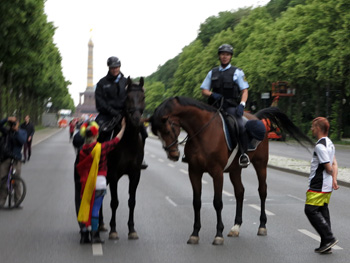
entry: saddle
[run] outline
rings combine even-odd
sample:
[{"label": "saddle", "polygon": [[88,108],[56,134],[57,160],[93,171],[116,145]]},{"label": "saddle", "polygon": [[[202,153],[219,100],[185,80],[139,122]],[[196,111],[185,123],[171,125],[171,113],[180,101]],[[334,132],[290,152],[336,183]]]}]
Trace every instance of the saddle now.
[{"label": "saddle", "polygon": [[[249,120],[245,117],[242,117],[244,126],[246,130],[249,140],[248,151],[254,151],[260,143],[264,138],[265,134],[265,127],[263,123],[259,120]],[[239,135],[239,130],[236,118],[233,116],[222,110],[221,109],[220,114],[222,118],[224,125],[224,131],[226,139],[227,144],[230,151],[232,151],[233,146],[233,142],[236,142]]]}]

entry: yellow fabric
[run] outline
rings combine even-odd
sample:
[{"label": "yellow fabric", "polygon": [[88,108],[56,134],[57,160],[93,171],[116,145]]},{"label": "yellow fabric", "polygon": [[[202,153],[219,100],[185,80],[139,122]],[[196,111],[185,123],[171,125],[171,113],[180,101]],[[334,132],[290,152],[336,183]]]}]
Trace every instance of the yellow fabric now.
[{"label": "yellow fabric", "polygon": [[316,192],[308,191],[306,194],[306,204],[310,205],[319,206],[323,206],[325,202],[326,203],[329,204],[330,199],[331,195],[331,192],[327,193],[320,192]]},{"label": "yellow fabric", "polygon": [[100,159],[101,153],[101,143],[96,143],[96,144],[91,153],[93,160],[89,173],[86,184],[84,190],[82,198],[78,215],[78,221],[81,222],[88,222],[89,220],[90,213],[91,207],[91,202],[95,189],[96,181],[98,173]]}]

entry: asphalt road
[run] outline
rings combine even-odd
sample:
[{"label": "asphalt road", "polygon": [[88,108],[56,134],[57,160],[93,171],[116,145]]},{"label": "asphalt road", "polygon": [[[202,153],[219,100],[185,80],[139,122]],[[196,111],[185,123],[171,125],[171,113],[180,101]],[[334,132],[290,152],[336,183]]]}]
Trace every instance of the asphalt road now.
[{"label": "asphalt road", "polygon": [[[118,185],[120,204],[117,213],[117,230],[121,239],[117,241],[106,240],[105,245],[79,245],[79,231],[75,216],[73,197],[73,169],[74,153],[66,132],[60,132],[34,147],[31,161],[23,166],[22,175],[27,184],[28,193],[23,203],[23,208],[18,210],[0,210],[0,262],[12,263],[27,262],[114,262],[157,262],[161,263],[204,262],[257,262],[261,263],[282,262],[349,262],[350,228],[348,223],[350,212],[348,198],[350,188],[342,187],[332,195],[330,208],[333,230],[336,236],[340,241],[332,255],[320,255],[312,252],[320,243],[315,239],[315,232],[303,212],[307,178],[271,169],[268,170],[268,198],[266,207],[268,215],[268,235],[264,237],[257,236],[259,213],[256,207],[260,204],[257,191],[258,184],[253,168],[250,167],[244,171],[243,180],[245,187],[245,201],[242,227],[240,237],[236,238],[225,237],[234,222],[235,204],[232,187],[227,175],[225,175],[223,216],[225,241],[224,246],[212,246],[212,242],[216,231],[216,215],[212,204],[213,196],[213,188],[211,179],[206,173],[203,178],[202,209],[202,226],[199,245],[187,245],[186,242],[192,231],[193,220],[192,199],[192,190],[187,174],[187,165],[180,162],[174,163],[167,159],[159,141],[151,138],[147,139],[145,158],[149,165],[148,169],[143,171],[137,195],[137,201],[135,213],[135,226],[140,240],[127,240],[128,190],[128,177],[123,177]],[[109,193],[104,200],[105,221],[107,225],[110,217],[109,200]],[[101,233],[102,238],[107,239],[107,233]]]}]

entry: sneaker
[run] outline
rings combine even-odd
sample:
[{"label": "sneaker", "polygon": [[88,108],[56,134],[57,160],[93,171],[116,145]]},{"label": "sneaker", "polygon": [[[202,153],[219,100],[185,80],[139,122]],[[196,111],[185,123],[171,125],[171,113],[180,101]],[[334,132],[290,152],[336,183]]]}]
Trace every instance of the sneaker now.
[{"label": "sneaker", "polygon": [[324,254],[332,254],[332,248],[330,248],[325,251],[321,253],[320,252],[320,248],[315,248],[315,250],[313,250],[317,253]]},{"label": "sneaker", "polygon": [[320,247],[319,248],[319,253],[322,253],[326,251],[331,248],[338,243],[338,240],[334,238],[332,241]]},{"label": "sneaker", "polygon": [[240,156],[239,161],[239,165],[243,168],[249,167],[247,166],[250,164],[250,160],[248,155],[245,153],[244,153]]}]

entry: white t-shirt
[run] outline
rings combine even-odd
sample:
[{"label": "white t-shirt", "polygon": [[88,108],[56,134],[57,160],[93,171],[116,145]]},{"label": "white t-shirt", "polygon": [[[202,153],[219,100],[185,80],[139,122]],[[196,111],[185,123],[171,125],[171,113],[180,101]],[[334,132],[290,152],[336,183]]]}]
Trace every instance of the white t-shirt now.
[{"label": "white t-shirt", "polygon": [[333,180],[331,175],[327,173],[324,167],[324,164],[329,163],[332,165],[335,153],[335,149],[334,145],[331,140],[327,137],[323,137],[318,140],[316,144],[311,162],[311,169],[309,179],[309,190],[319,192],[332,192],[333,188],[332,189],[332,184]]}]

